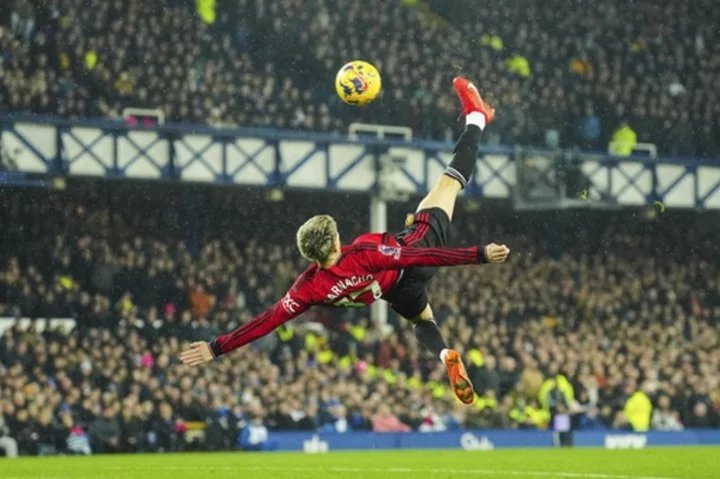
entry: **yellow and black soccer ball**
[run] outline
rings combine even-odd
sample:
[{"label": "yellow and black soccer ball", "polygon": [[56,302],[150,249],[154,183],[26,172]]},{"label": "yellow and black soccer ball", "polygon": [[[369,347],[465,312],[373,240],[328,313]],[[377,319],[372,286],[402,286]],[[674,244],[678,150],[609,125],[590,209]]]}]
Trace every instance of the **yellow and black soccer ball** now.
[{"label": "yellow and black soccer ball", "polygon": [[376,67],[369,63],[364,61],[352,61],[343,66],[337,73],[335,83],[336,90],[338,95],[345,103],[356,106],[365,106],[374,100],[381,91],[382,83],[380,74]]}]

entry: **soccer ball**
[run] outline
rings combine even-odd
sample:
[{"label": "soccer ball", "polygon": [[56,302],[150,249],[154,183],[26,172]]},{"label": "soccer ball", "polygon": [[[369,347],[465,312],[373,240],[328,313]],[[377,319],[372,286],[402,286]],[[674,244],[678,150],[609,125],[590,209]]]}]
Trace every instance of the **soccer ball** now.
[{"label": "soccer ball", "polygon": [[365,106],[375,99],[381,90],[381,78],[377,69],[370,63],[363,61],[353,61],[343,66],[338,72],[336,76],[335,85],[337,93],[343,102],[351,105],[360,106]]}]

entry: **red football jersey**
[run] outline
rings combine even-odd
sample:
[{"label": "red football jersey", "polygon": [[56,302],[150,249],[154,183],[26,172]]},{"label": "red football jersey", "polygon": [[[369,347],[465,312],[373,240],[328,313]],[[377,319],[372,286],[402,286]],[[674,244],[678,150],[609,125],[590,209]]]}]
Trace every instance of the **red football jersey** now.
[{"label": "red football jersey", "polygon": [[264,312],[235,330],[219,337],[210,343],[213,353],[218,356],[240,347],[269,333],[284,323],[296,317],[315,304],[339,307],[363,307],[371,304],[389,293],[402,276],[404,268],[423,266],[449,266],[485,263],[484,249],[477,247],[452,249],[448,248],[420,248],[400,246],[392,234],[363,234],[354,240],[352,244],[342,248],[341,253],[335,264],[328,268],[322,268],[314,264],[301,274],[284,297]]}]

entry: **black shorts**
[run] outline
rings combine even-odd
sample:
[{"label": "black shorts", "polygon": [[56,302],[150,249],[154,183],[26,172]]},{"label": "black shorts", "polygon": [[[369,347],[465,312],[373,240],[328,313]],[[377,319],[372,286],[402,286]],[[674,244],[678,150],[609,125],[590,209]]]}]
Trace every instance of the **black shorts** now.
[{"label": "black shorts", "polygon": [[[435,207],[421,210],[407,217],[405,229],[394,236],[401,246],[424,247],[446,247],[452,234],[452,225],[449,216],[442,208]],[[384,297],[395,312],[407,319],[413,319],[420,315],[428,304],[427,284],[437,271],[438,267],[413,267],[404,270],[401,278],[390,293]]]}]

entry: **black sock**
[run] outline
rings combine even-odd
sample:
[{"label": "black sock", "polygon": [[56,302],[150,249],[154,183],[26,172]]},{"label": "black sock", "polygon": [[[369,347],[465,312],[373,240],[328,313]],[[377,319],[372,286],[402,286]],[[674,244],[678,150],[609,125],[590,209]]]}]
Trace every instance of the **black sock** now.
[{"label": "black sock", "polygon": [[464,189],[475,168],[477,157],[478,144],[482,130],[478,127],[474,125],[468,125],[456,144],[453,154],[454,155],[444,174],[458,181]]},{"label": "black sock", "polygon": [[416,337],[420,343],[428,349],[434,355],[439,358],[441,351],[448,348],[447,344],[442,336],[436,323],[434,320],[419,320],[414,325],[414,330]]}]

